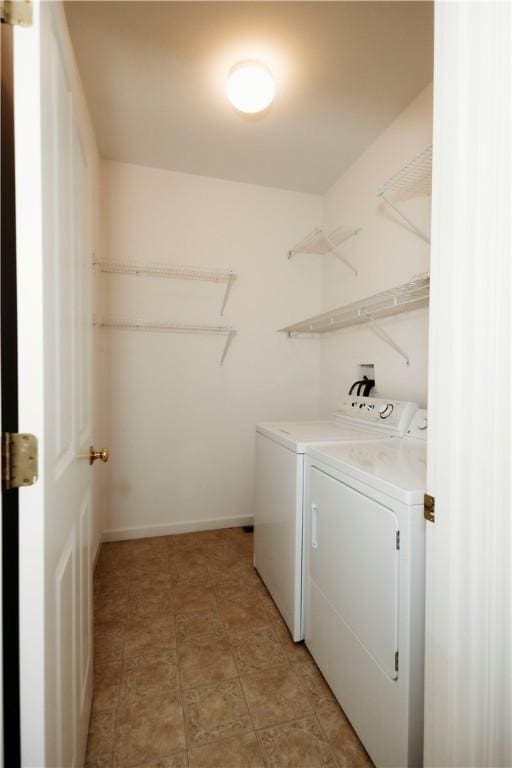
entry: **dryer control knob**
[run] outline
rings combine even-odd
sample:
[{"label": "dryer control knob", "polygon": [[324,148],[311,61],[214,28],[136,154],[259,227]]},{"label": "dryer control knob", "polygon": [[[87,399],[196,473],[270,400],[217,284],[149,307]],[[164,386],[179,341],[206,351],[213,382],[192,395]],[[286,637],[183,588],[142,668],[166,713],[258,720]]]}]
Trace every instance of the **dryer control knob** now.
[{"label": "dryer control knob", "polygon": [[389,403],[385,404],[384,404],[379,408],[379,412],[380,418],[384,419],[388,418],[391,414],[393,412],[394,408],[393,404]]}]

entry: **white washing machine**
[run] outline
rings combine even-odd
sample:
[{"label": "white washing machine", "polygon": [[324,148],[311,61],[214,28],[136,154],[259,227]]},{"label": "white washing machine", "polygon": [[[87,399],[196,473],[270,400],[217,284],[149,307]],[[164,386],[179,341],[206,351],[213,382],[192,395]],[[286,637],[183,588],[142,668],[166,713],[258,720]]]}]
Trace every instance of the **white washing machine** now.
[{"label": "white washing machine", "polygon": [[254,525],[254,564],[275,602],[296,641],[304,639],[303,582],[303,565],[304,455],[309,446],[335,442],[353,443],[357,441],[380,440],[391,436],[402,437],[418,407],[413,403],[364,397],[346,396],[331,421],[309,422],[259,423],[256,428],[256,491]]},{"label": "white washing machine", "polygon": [[417,768],[422,765],[423,737],[424,591],[425,567],[425,526],[423,508],[426,479],[426,411],[418,410],[404,439],[318,446],[309,451],[306,468],[306,615],[305,642],[375,764],[387,768]]}]

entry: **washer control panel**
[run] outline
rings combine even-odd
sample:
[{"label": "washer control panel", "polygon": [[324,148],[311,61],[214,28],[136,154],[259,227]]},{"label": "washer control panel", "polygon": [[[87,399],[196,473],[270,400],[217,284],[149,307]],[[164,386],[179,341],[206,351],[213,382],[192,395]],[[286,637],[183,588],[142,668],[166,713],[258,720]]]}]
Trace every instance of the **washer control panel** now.
[{"label": "washer control panel", "polygon": [[387,432],[391,435],[404,435],[408,428],[418,408],[415,403],[395,400],[347,395],[341,401],[335,414],[335,418],[346,423],[352,423],[378,429]]}]

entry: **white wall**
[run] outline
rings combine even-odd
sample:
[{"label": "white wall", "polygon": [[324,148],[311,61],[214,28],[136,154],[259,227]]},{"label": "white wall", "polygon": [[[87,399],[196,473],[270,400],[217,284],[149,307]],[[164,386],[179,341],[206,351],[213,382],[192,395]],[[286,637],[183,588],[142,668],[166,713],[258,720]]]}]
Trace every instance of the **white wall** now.
[{"label": "white wall", "polygon": [[[432,87],[428,86],[379,137],[324,196],[324,220],[328,229],[345,223],[362,227],[362,232],[344,245],[344,252],[360,273],[356,277],[332,255],[324,258],[322,302],[325,310],[356,300],[409,280],[413,275],[427,271],[429,263],[429,248],[376,194],[380,185],[406,163],[432,143]],[[375,363],[377,390],[374,394],[415,401],[427,406],[428,310],[421,311],[386,320],[382,326],[410,356],[410,367],[406,366],[402,358],[367,329],[348,329],[322,342],[322,411],[326,414],[333,410],[341,392],[346,392],[358,376],[360,363]],[[402,208],[427,232],[430,225],[430,197],[418,197],[402,202]]]},{"label": "white wall", "polygon": [[[209,265],[233,269],[238,275],[224,319],[239,330],[223,367],[218,366],[224,338],[101,329],[105,366],[111,394],[107,405],[111,432],[111,503],[105,511],[105,538],[146,535],[231,521],[238,524],[252,515],[254,423],[271,419],[314,418],[318,412],[320,345],[314,341],[291,342],[276,329],[320,309],[321,271],[317,257],[287,261],[286,250],[321,221],[320,197],[107,161],[102,165],[102,211],[105,257],[119,260]],[[117,317],[218,322],[223,287],[206,283],[138,277],[101,275],[106,284],[110,313]]]}]

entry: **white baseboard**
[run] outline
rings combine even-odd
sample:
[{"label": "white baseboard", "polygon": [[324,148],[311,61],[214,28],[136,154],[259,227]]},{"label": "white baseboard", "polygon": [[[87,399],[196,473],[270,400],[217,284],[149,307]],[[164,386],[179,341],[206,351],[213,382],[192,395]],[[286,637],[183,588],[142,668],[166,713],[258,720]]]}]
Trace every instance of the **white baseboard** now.
[{"label": "white baseboard", "polygon": [[233,527],[239,527],[253,524],[253,515],[235,517],[211,519],[184,523],[174,523],[146,526],[140,526],[108,530],[103,532],[102,537],[102,542],[109,542],[172,535],[176,534],[209,530]]}]

